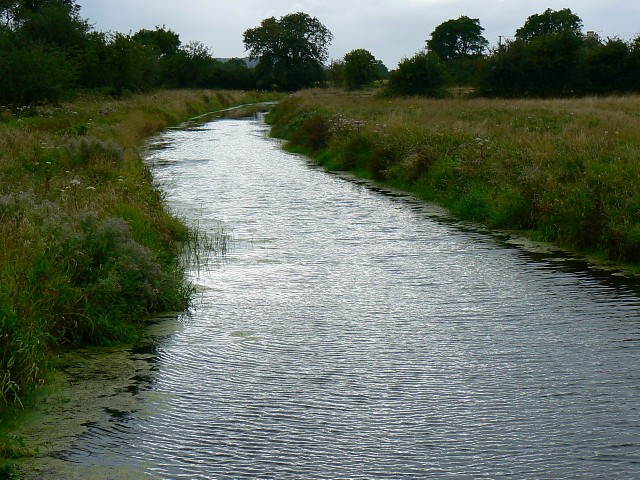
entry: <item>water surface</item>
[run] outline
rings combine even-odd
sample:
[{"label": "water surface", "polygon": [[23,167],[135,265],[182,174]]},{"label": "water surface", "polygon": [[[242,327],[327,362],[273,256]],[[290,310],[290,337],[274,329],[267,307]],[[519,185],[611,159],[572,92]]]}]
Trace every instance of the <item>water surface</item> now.
[{"label": "water surface", "polygon": [[124,412],[109,412],[61,456],[78,465],[126,466],[157,479],[290,478],[318,479],[427,478],[640,478],[640,300],[634,286],[609,274],[596,274],[581,263],[528,252],[497,236],[458,224],[434,208],[405,196],[383,192],[314,168],[302,157],[283,152],[278,141],[267,138],[267,128],[258,120],[224,120],[167,131],[151,144],[147,158],[172,210],[209,233],[222,229],[232,237],[229,252],[189,272],[199,291],[192,311],[182,317],[181,328],[152,345],[153,370],[140,386],[138,407]]}]

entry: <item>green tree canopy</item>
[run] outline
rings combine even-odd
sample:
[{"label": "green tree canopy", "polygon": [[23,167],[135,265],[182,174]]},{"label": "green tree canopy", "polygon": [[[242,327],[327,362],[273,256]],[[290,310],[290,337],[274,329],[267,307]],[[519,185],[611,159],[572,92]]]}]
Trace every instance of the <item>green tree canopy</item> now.
[{"label": "green tree canopy", "polygon": [[0,101],[7,104],[20,105],[58,101],[74,87],[77,80],[75,72],[81,55],[87,44],[88,23],[79,17],[79,8],[73,0],[0,0],[0,72]]},{"label": "green tree canopy", "polygon": [[9,105],[18,106],[59,101],[72,88],[74,81],[74,73],[72,65],[66,58],[62,50],[33,42],[17,42],[14,37],[0,30],[0,105]]},{"label": "green tree canopy", "polygon": [[580,95],[588,91],[588,73],[583,38],[570,34],[536,36],[529,41],[518,39],[508,42],[496,51],[487,61],[479,86],[479,92],[483,95],[505,97],[563,97]]},{"label": "green tree canopy", "polygon": [[340,59],[332,61],[327,72],[328,79],[332,84],[336,86],[340,86],[344,85],[345,65],[344,59]]},{"label": "green tree canopy", "polygon": [[355,49],[348,53],[344,57],[344,79],[347,88],[352,90],[360,88],[380,78],[379,69],[379,62],[368,50],[362,49]]},{"label": "green tree canopy", "polygon": [[516,31],[515,37],[528,42],[534,38],[554,34],[569,34],[577,36],[581,36],[582,32],[582,20],[568,8],[556,11],[549,8],[541,14],[530,15],[524,25]]},{"label": "green tree canopy", "polygon": [[167,28],[165,26],[161,27],[157,26],[155,30],[141,29],[133,35],[133,39],[141,44],[153,47],[157,50],[160,57],[167,57],[177,53],[180,48],[181,44],[178,34]]},{"label": "green tree canopy", "polygon": [[435,53],[431,52],[427,53],[421,52],[410,58],[402,60],[396,70],[390,72],[389,76],[388,93],[394,95],[408,96],[411,95],[419,95],[433,97],[441,97],[445,95],[446,71],[444,63]]},{"label": "green tree canopy", "polygon": [[619,39],[613,39],[609,38],[606,42],[597,44],[588,49],[586,56],[589,74],[590,86],[592,91],[599,94],[609,94],[615,92],[622,92],[631,88],[631,81],[638,73],[630,71],[631,53],[631,49],[630,45]]},{"label": "green tree canopy", "polygon": [[244,46],[249,52],[250,58],[259,60],[257,68],[258,74],[264,87],[270,86],[284,90],[295,90],[310,86],[323,79],[324,73],[323,63],[328,59],[328,46],[333,38],[331,32],[315,18],[303,13],[296,13],[283,16],[279,20],[274,17],[264,19],[259,27],[249,29],[244,32]]},{"label": "green tree canopy", "polygon": [[0,0],[0,25],[5,28],[24,35],[25,39],[42,43],[56,44],[64,47],[69,46],[77,46],[81,39],[90,29],[88,22],[80,17],[80,6],[73,0]]},{"label": "green tree canopy", "polygon": [[480,24],[479,19],[472,19],[466,16],[461,16],[460,18],[449,20],[437,26],[431,34],[431,38],[427,42],[427,47],[445,61],[457,58],[461,58],[481,55],[490,43],[483,37],[482,33],[484,29]]}]

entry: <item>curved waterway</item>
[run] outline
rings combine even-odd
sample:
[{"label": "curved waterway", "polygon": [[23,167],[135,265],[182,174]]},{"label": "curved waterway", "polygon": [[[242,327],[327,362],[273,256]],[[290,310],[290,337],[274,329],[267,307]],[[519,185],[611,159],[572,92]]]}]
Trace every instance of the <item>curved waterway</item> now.
[{"label": "curved waterway", "polygon": [[230,236],[226,255],[210,258],[189,272],[199,292],[192,311],[180,317],[179,328],[157,339],[144,353],[153,366],[138,386],[138,403],[128,411],[108,412],[59,457],[81,466],[125,467],[152,479],[292,479],[543,478],[547,479],[640,478],[640,300],[636,287],[612,274],[591,271],[585,264],[547,252],[531,252],[502,237],[455,222],[437,209],[403,195],[387,192],[313,168],[303,157],[286,153],[260,120],[223,120],[168,131],[151,143],[147,159],[173,210],[206,232]]}]

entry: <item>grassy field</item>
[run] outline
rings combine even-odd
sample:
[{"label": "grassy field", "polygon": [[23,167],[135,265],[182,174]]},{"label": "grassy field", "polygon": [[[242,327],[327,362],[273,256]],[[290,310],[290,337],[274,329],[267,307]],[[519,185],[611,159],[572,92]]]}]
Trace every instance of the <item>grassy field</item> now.
[{"label": "grassy field", "polygon": [[[164,128],[203,113],[235,105],[275,99],[274,95],[239,92],[189,91],[182,90],[136,95],[121,99],[89,95],[81,96],[71,103],[44,107],[15,114],[0,108],[0,416],[11,408],[20,407],[30,392],[43,383],[51,352],[58,348],[129,341],[136,337],[144,320],[153,312],[185,309],[191,293],[178,260],[180,243],[191,238],[195,233],[167,212],[162,198],[138,152],[146,138]],[[8,444],[0,442],[0,456],[10,456]]]},{"label": "grassy field", "polygon": [[413,193],[422,198],[442,204],[460,218],[479,222],[494,228],[524,231],[533,239],[554,242],[563,247],[599,258],[625,264],[637,272],[640,257],[640,96],[551,100],[498,100],[459,98],[439,100],[417,98],[391,99],[327,90],[309,90],[289,97],[269,115],[273,135],[287,139],[289,149],[311,155],[319,163],[332,170],[348,170]]}]

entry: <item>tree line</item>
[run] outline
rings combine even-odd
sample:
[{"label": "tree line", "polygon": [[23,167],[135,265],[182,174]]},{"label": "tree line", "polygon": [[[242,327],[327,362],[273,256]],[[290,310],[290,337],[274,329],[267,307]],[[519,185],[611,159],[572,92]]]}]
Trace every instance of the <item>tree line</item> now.
[{"label": "tree line", "polygon": [[582,20],[569,9],[550,10],[530,16],[514,36],[490,48],[479,20],[464,16],[444,22],[434,29],[424,49],[400,62],[397,68],[391,72],[366,49],[358,48],[326,66],[332,34],[319,20],[304,13],[267,18],[258,26],[244,31],[244,46],[256,68],[250,68],[244,59],[216,60],[208,47],[197,41],[182,43],[178,34],[165,26],[128,33],[94,31],[80,13],[80,7],[75,0],[0,0],[0,105],[13,107],[59,101],[81,89],[101,90],[116,95],[159,88],[265,89],[287,91],[330,84],[355,90],[387,78],[384,91],[391,95],[445,96],[452,85],[472,87],[478,95],[508,97],[545,97],[640,92],[640,36],[630,41],[613,38],[602,40],[595,35],[584,35]]},{"label": "tree line", "polygon": [[155,88],[190,88],[254,89],[256,85],[255,73],[242,59],[216,60],[207,46],[194,40],[183,45],[178,34],[164,26],[151,30],[143,29],[131,34],[93,31],[87,20],[80,16],[80,6],[73,0],[0,0],[0,105],[19,106],[59,101],[80,89],[97,89],[119,96],[127,92],[145,91]]},{"label": "tree line", "polygon": [[569,9],[556,10],[548,9],[540,14],[531,15],[512,37],[491,48],[482,34],[484,30],[479,20],[464,16],[446,21],[435,28],[427,42],[427,48],[413,57],[403,60],[391,75],[389,90],[399,94],[445,95],[448,87],[455,85],[472,87],[477,95],[491,97],[533,97],[537,98],[634,93],[640,92],[640,35],[629,41],[613,38],[601,39],[593,32],[584,33],[582,20]]},{"label": "tree line", "polygon": [[356,48],[334,62],[326,70],[321,67],[327,56],[327,47],[332,34],[315,19],[303,14],[288,15],[278,20],[273,18],[263,21],[260,27],[245,32],[245,46],[258,62],[259,78],[273,80],[272,87],[294,89],[329,83],[349,89],[358,89],[385,79],[383,93],[390,95],[420,95],[436,97],[446,96],[452,86],[467,87],[477,95],[491,97],[562,97],[588,95],[622,94],[640,91],[640,35],[629,42],[616,38],[601,39],[592,32],[584,33],[582,19],[566,7],[557,11],[551,9],[529,16],[513,36],[492,47],[482,34],[484,30],[479,20],[464,16],[446,21],[436,27],[426,42],[426,47],[411,57],[405,58],[391,72],[366,49]]}]

